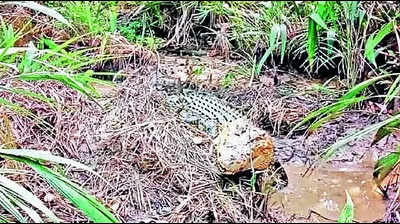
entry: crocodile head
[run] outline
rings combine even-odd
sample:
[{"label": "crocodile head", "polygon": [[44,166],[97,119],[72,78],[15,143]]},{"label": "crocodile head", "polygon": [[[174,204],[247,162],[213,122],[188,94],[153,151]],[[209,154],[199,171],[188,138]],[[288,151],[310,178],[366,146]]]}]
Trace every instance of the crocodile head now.
[{"label": "crocodile head", "polygon": [[266,189],[266,186],[279,184],[278,188],[287,185],[287,177],[285,171],[278,161],[275,160],[274,155],[274,144],[271,137],[263,130],[252,125],[248,119],[242,118],[221,126],[220,134],[218,136],[214,141],[214,145],[217,159],[217,166],[223,174],[231,175],[245,171],[250,170],[265,171],[260,184],[262,189]]}]

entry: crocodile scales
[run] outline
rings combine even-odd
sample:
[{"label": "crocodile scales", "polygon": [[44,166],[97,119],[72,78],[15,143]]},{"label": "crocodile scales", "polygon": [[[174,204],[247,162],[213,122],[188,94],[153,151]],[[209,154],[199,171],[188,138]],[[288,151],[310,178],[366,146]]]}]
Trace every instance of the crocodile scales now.
[{"label": "crocodile scales", "polygon": [[197,125],[202,130],[207,132],[213,139],[213,143],[217,159],[217,166],[222,173],[229,175],[252,169],[264,171],[260,186],[262,187],[268,185],[268,188],[273,185],[277,185],[277,188],[281,188],[287,185],[287,175],[279,161],[275,161],[274,154],[274,148],[272,140],[268,134],[263,130],[253,125],[247,117],[224,101],[211,93],[202,92],[190,89],[181,89],[168,94],[167,103],[169,109],[179,114],[182,120],[189,123]]},{"label": "crocodile scales", "polygon": [[179,114],[184,122],[186,122],[198,125],[200,129],[205,131],[214,138],[217,137],[218,131],[218,125],[224,124],[244,117],[246,117],[237,110],[234,110],[231,106],[225,103],[219,98],[208,93],[195,91],[196,90],[182,89],[182,92],[180,94],[176,94],[170,95],[167,99],[167,103],[170,109]]}]

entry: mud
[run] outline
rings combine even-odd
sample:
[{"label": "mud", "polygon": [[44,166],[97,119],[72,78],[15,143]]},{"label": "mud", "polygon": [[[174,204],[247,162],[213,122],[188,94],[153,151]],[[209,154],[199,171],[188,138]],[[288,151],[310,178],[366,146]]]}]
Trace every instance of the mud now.
[{"label": "mud", "polygon": [[[372,135],[351,142],[343,148],[343,152],[305,177],[301,176],[326,147],[349,134],[384,119],[385,115],[380,116],[364,111],[350,111],[326,124],[308,136],[302,136],[306,129],[302,128],[291,136],[286,136],[290,129],[308,113],[332,102],[343,90],[343,86],[330,83],[327,92],[315,90],[315,84],[322,85],[326,80],[312,79],[304,74],[298,74],[294,71],[280,71],[276,69],[263,69],[261,76],[252,76],[249,70],[243,70],[243,61],[228,61],[226,57],[209,57],[208,51],[191,52],[199,57],[161,55],[156,75],[173,76],[204,90],[213,92],[247,114],[257,126],[269,131],[275,142],[276,158],[281,161],[289,177],[289,187],[272,195],[269,199],[240,185],[220,190],[215,183],[219,181],[212,168],[213,159],[208,141],[193,145],[192,141],[203,134],[176,121],[172,115],[159,110],[160,100],[151,96],[141,76],[135,77],[130,73],[131,83],[126,85],[119,83],[115,89],[96,85],[109,102],[110,111],[97,110],[91,103],[86,104],[72,90],[62,86],[57,88],[65,90],[60,99],[70,99],[82,113],[68,113],[67,117],[57,114],[58,134],[57,141],[62,142],[62,146],[40,139],[24,138],[29,135],[22,124],[19,139],[28,139],[22,147],[46,149],[64,153],[69,157],[92,166],[112,184],[112,189],[102,181],[78,171],[71,170],[72,176],[105,202],[123,222],[302,222],[335,222],[346,199],[345,190],[349,191],[355,206],[355,221],[363,222],[395,220],[400,221],[396,196],[392,193],[389,201],[376,192],[372,179],[373,166],[377,159],[394,150],[398,141],[397,137],[388,137],[371,147]],[[143,50],[136,48],[128,49],[124,42],[122,47],[109,49],[108,53],[115,55],[133,54],[133,60],[117,60],[94,67],[93,71],[108,70],[115,71],[144,66],[145,62],[155,62],[155,55],[134,54]],[[48,17],[35,15],[43,26],[36,33],[25,35],[15,46],[23,46],[31,40],[38,39],[43,33],[55,41],[70,39],[66,32],[59,32],[48,26]],[[51,205],[55,212],[71,222],[86,222],[87,218],[59,196]],[[11,7],[5,7],[6,15],[13,19],[14,31],[31,18],[29,11],[23,10],[19,13]],[[35,194],[43,196],[49,192],[49,186],[29,178],[26,183]],[[169,42],[173,45],[184,45],[186,50],[190,41],[177,34]],[[248,74],[232,81],[230,74],[234,72]],[[182,31],[191,24],[183,23]],[[43,87],[35,86],[42,92]]]},{"label": "mud", "polygon": [[[372,189],[372,163],[395,148],[398,141],[395,137],[388,137],[371,147],[372,136],[365,136],[346,145],[343,152],[321,167],[317,167],[310,176],[300,176],[326,147],[350,133],[382,120],[386,115],[379,116],[365,111],[350,111],[327,123],[316,131],[304,137],[305,126],[289,137],[285,134],[309,112],[334,101],[338,94],[320,92],[313,89],[313,84],[322,84],[324,80],[311,79],[291,72],[263,73],[258,77],[243,76],[233,81],[229,88],[222,88],[221,84],[228,73],[240,69],[240,62],[226,63],[223,59],[202,57],[161,57],[159,68],[144,72],[126,70],[127,78],[113,87],[98,85],[94,86],[106,97],[98,102],[106,109],[102,110],[90,102],[84,103],[77,93],[67,87],[60,86],[64,91],[58,91],[58,86],[35,86],[40,90],[49,88],[56,97],[61,92],[70,100],[69,104],[77,107],[80,113],[69,113],[62,116],[51,114],[60,128],[56,147],[38,138],[25,140],[21,146],[29,148],[42,148],[46,150],[59,150],[69,157],[95,168],[111,185],[95,177],[86,175],[79,170],[71,170],[70,177],[85,183],[88,190],[103,200],[123,222],[289,222],[336,221],[345,200],[345,189],[350,193],[355,204],[356,220],[377,221],[393,220],[397,214],[396,199],[391,194],[393,201],[383,200]],[[235,183],[216,174],[214,154],[211,150],[211,139],[204,133],[187,124],[180,122],[175,114],[168,112],[163,106],[164,93],[150,88],[154,74],[161,76],[176,76],[202,90],[213,92],[247,115],[256,125],[271,133],[275,146],[276,158],[283,164],[289,176],[289,187],[268,197],[252,190],[250,186],[250,177]],[[54,205],[55,213],[69,221],[87,221],[86,217],[60,198]],[[49,192],[49,187],[38,188],[38,182],[28,181],[35,194],[44,195]],[[332,86],[333,93],[339,93],[341,88]],[[360,165],[365,158],[370,162],[368,166]],[[17,131],[26,135],[25,131]],[[368,214],[367,210],[375,210]]]},{"label": "mud", "polygon": [[287,213],[296,214],[297,221],[331,222],[339,217],[341,210],[344,206],[346,199],[345,190],[349,193],[352,199],[354,206],[354,220],[361,222],[372,222],[379,219],[382,219],[385,213],[385,204],[382,195],[376,189],[372,180],[373,164],[372,159],[361,163],[354,163],[350,165],[343,165],[339,166],[331,164],[326,165],[317,169],[309,175],[302,177],[306,169],[304,166],[299,166],[291,164],[286,164],[285,168],[289,178],[290,182],[286,189],[273,195],[270,200],[271,205],[284,209]]},{"label": "mud", "polygon": [[[274,194],[270,200],[271,205],[284,210],[289,215],[294,215],[296,222],[329,222],[336,221],[346,200],[345,189],[349,192],[354,204],[355,214],[355,221],[368,222],[383,220],[388,208],[381,194],[376,191],[376,187],[372,179],[373,167],[378,158],[395,149],[397,141],[395,137],[389,137],[370,147],[374,135],[366,136],[349,143],[329,162],[322,165],[306,176],[302,176],[309,166],[319,159],[319,155],[330,145],[351,133],[362,129],[367,126],[385,119],[387,115],[376,115],[365,110],[349,111],[327,123],[317,130],[306,136],[304,128],[290,136],[286,135],[296,122],[300,121],[307,113],[330,103],[336,98],[342,89],[336,85],[330,94],[325,94],[312,90],[313,85],[317,83],[322,84],[325,80],[309,79],[291,74],[265,74],[253,79],[251,86],[248,78],[236,80],[229,90],[225,89],[217,89],[230,70],[237,68],[238,63],[225,64],[220,60],[211,61],[204,57],[196,57],[196,61],[189,57],[164,58],[163,74],[168,74],[181,80],[191,82],[203,89],[214,92],[241,110],[245,108],[245,113],[260,127],[270,132],[275,144],[276,157],[284,166],[289,177],[289,186],[283,191]],[[201,74],[193,75],[194,68],[200,68],[204,68]],[[278,82],[273,80],[273,75],[277,76]]]}]

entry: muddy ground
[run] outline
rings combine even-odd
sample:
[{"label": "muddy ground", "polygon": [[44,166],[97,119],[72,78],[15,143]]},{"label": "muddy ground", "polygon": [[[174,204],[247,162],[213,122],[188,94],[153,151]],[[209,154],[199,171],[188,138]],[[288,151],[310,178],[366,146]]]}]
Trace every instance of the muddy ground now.
[{"label": "muddy ground", "polygon": [[[107,96],[95,103],[61,84],[50,82],[41,82],[34,87],[55,97],[63,98],[67,109],[55,114],[48,108],[41,108],[42,114],[56,125],[55,143],[31,123],[31,129],[27,131],[23,118],[13,117],[13,132],[20,146],[31,148],[40,148],[81,162],[93,168],[107,180],[109,184],[85,172],[71,168],[67,173],[92,193],[103,200],[123,222],[307,222],[336,220],[345,200],[344,186],[351,192],[354,201],[373,201],[371,207],[362,208],[365,213],[358,213],[357,202],[355,208],[356,220],[381,221],[399,220],[395,200],[383,200],[373,189],[371,182],[373,162],[395,148],[395,137],[388,137],[370,148],[372,137],[368,136],[350,143],[345,151],[318,171],[314,180],[336,180],[332,189],[327,182],[313,182],[300,176],[325,148],[352,131],[360,130],[368,125],[383,120],[385,116],[365,106],[362,110],[349,111],[328,123],[318,130],[306,136],[304,127],[290,136],[286,135],[292,126],[309,112],[332,102],[342,89],[339,81],[333,82],[328,86],[334,91],[326,93],[313,89],[314,84],[326,81],[309,78],[305,75],[279,70],[276,76],[278,81],[274,80],[274,71],[255,78],[245,77],[236,80],[228,90],[217,85],[228,71],[237,67],[241,62],[226,63],[223,59],[200,57],[161,56],[158,66],[132,68],[128,66],[123,70],[127,75],[125,80],[113,87],[98,86],[102,93]],[[270,196],[251,191],[248,177],[235,182],[217,174],[210,139],[205,133],[179,120],[176,115],[167,110],[164,103],[166,93],[153,88],[154,80],[161,76],[174,76],[190,82],[200,89],[213,92],[247,114],[255,124],[269,131],[275,142],[277,160],[281,161],[289,174],[290,189]],[[29,182],[25,176],[22,184],[45,201],[58,216],[69,222],[87,221],[84,215],[76,210],[33,173]],[[304,200],[296,192],[307,194],[314,191],[321,196]],[[200,75],[193,75],[193,70],[197,65],[204,68]],[[380,210],[376,215],[368,216],[370,209]],[[366,183],[367,187],[355,188],[358,182]],[[194,138],[201,138],[201,143],[194,144]],[[28,133],[23,137],[17,133]],[[282,199],[285,194],[290,198]],[[348,185],[341,184],[344,180]]]},{"label": "muddy ground", "polygon": [[[221,83],[226,84],[225,76],[231,71],[240,71],[244,62],[211,55],[208,51],[188,51],[199,56],[178,56],[186,52],[160,52],[159,57],[116,36],[111,39],[110,47],[106,53],[113,55],[133,54],[133,59],[101,64],[91,69],[98,71],[121,71],[125,76],[114,86],[96,86],[104,97],[93,102],[78,92],[55,81],[24,82],[12,78],[19,74],[14,71],[6,71],[0,80],[0,86],[19,87],[43,94],[57,101],[60,107],[52,108],[43,103],[1,90],[0,97],[23,105],[52,125],[50,130],[42,127],[25,117],[0,108],[0,125],[4,125],[9,120],[16,147],[43,150],[78,161],[91,167],[106,179],[107,183],[88,173],[74,168],[68,168],[65,174],[104,202],[122,222],[335,222],[346,199],[345,190],[349,192],[355,204],[355,221],[400,222],[396,193],[391,191],[387,200],[375,191],[372,180],[373,166],[378,158],[394,150],[398,141],[396,136],[387,137],[372,147],[372,136],[366,136],[350,143],[331,161],[303,175],[326,147],[350,133],[387,118],[385,112],[380,112],[379,105],[368,103],[345,113],[329,122],[313,133],[306,134],[306,126],[288,136],[290,129],[308,113],[332,102],[346,89],[339,79],[331,79],[324,90],[316,88],[316,84],[326,83],[327,79],[315,79],[287,68],[263,70],[259,77],[243,76],[232,81],[230,88],[222,88]],[[182,123],[175,114],[167,110],[164,101],[167,93],[153,89],[154,81],[164,76],[179,78],[202,90],[212,92],[247,114],[256,125],[268,131],[273,138],[276,150],[276,158],[281,161],[289,177],[288,187],[271,195],[265,195],[251,190],[249,176],[234,180],[218,175],[210,138],[203,132],[188,124]],[[19,164],[19,168],[25,168],[27,173],[11,175],[11,179],[15,180],[39,197],[59,217],[68,222],[88,222],[87,218],[30,169]],[[34,33],[25,36],[16,43],[15,47],[26,46],[28,42],[45,36],[57,42],[70,39],[68,33],[48,26],[50,18],[36,15],[36,23],[40,25]],[[2,8],[2,15],[13,20],[14,30],[26,23],[32,13],[12,6]],[[67,50],[71,52],[82,47],[95,47],[101,40],[93,38],[80,41]],[[15,163],[3,159],[2,167],[15,168]],[[222,48],[220,54],[229,53],[229,49]]]}]

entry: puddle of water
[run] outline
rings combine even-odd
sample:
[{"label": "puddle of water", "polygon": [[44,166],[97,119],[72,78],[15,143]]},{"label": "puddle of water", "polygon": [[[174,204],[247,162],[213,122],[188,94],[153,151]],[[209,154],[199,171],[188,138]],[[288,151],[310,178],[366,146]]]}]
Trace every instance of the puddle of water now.
[{"label": "puddle of water", "polygon": [[[347,190],[351,197],[354,205],[354,219],[361,222],[371,222],[377,219],[382,218],[385,212],[385,205],[381,195],[375,191],[375,186],[372,179],[373,166],[371,162],[358,165],[354,164],[345,166],[331,165],[327,165],[320,167],[313,171],[311,175],[303,177],[301,175],[307,169],[304,167],[300,167],[293,165],[286,165],[285,169],[288,175],[289,181],[288,187],[281,192],[276,193],[272,195],[270,201],[276,205],[282,205],[285,211],[296,214],[303,217],[308,217],[310,209],[330,219],[337,220],[344,205],[346,200],[345,190]],[[318,221],[329,221],[319,217]]]}]

